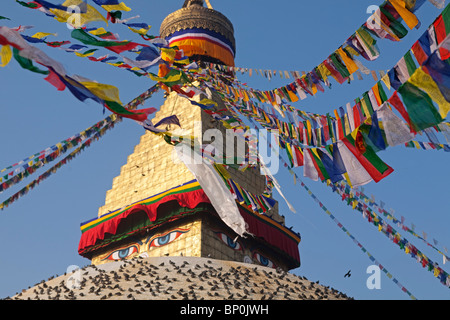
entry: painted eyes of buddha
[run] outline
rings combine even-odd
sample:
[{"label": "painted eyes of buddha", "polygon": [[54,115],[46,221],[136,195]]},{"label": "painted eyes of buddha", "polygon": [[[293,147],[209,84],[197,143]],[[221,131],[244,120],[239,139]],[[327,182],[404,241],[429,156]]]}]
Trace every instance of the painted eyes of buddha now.
[{"label": "painted eyes of buddha", "polygon": [[148,239],[147,243],[149,243],[149,249],[153,247],[161,247],[166,245],[172,242],[182,235],[183,234],[189,231],[189,229],[176,229],[172,230],[167,232],[168,233],[155,235]]},{"label": "painted eyes of buddha", "polygon": [[127,258],[133,254],[139,252],[139,245],[135,244],[137,245],[133,245],[120,249],[116,250],[109,254],[106,258],[102,259],[103,260],[113,260],[113,261],[126,259]]},{"label": "painted eyes of buddha", "polygon": [[276,268],[276,266],[271,260],[266,257],[262,255],[258,252],[255,252],[253,255],[254,257],[261,265],[272,268]]},{"label": "painted eyes of buddha", "polygon": [[224,233],[220,232],[215,232],[216,234],[226,245],[234,250],[242,250],[242,246],[240,242],[236,241],[235,241],[230,237]]}]

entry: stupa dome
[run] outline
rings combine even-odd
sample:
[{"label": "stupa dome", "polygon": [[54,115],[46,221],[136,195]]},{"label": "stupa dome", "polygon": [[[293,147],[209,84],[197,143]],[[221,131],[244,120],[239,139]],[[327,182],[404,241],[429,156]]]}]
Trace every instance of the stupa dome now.
[{"label": "stupa dome", "polygon": [[168,15],[161,24],[160,31],[160,36],[168,40],[171,46],[176,46],[183,50],[186,55],[200,61],[210,62],[234,66],[234,59],[236,51],[236,47],[234,35],[234,29],[232,23],[221,13],[213,9],[203,7],[203,0],[186,0],[182,8]]}]

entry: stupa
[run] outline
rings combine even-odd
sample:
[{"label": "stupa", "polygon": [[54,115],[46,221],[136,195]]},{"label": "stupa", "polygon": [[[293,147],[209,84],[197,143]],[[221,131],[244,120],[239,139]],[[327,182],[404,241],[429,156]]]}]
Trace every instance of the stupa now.
[{"label": "stupa", "polygon": [[[263,213],[254,211],[245,201],[235,201],[241,218],[246,222],[247,236],[238,235],[222,218],[218,212],[220,208],[205,192],[204,188],[190,169],[183,163],[174,158],[174,146],[152,132],[146,132],[142,137],[117,177],[113,179],[112,188],[107,192],[104,206],[100,207],[97,217],[81,224],[82,233],[78,250],[80,255],[89,259],[94,266],[114,261],[132,259],[138,257],[196,257],[248,263],[287,271],[300,266],[299,244],[301,236],[286,226],[284,216],[279,214],[277,202],[268,195],[263,198],[270,209]],[[204,7],[203,0],[186,0],[182,8],[168,15],[161,24],[160,35],[173,46],[177,46],[192,60],[202,64],[219,64],[233,67],[236,48],[233,25],[224,15],[210,7]],[[166,94],[164,103],[156,114],[153,123],[172,115],[177,115],[182,130],[188,135],[203,134],[211,129],[217,129],[225,135],[226,128],[209,114],[174,92]],[[229,165],[226,174],[251,201],[257,201],[261,195],[266,193],[267,182],[258,165],[241,170],[238,166]],[[217,103],[217,109],[227,109],[219,95],[212,93],[209,98]],[[169,125],[166,129],[170,132],[181,129],[177,126]]]}]

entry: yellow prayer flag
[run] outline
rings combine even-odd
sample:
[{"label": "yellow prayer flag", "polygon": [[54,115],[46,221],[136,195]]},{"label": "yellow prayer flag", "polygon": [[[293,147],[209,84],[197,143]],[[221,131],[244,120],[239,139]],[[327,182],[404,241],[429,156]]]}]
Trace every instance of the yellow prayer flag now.
[{"label": "yellow prayer flag", "polygon": [[382,102],[379,92],[378,85],[378,83],[376,84],[371,88],[377,102],[378,106],[381,106]]},{"label": "yellow prayer flag", "polygon": [[6,45],[2,47],[0,53],[0,67],[4,67],[10,63],[12,56],[12,51],[10,46],[8,45]]},{"label": "yellow prayer flag", "polygon": [[315,95],[318,91],[316,84],[312,83],[311,90],[312,94]]},{"label": "yellow prayer flag", "polygon": [[404,0],[389,0],[389,1],[393,6],[398,13],[408,26],[411,30],[412,29],[417,26],[419,22],[416,16],[406,8],[406,5]]},{"label": "yellow prayer flag", "polygon": [[440,273],[439,269],[438,268],[434,268],[433,273],[435,277],[438,277]]},{"label": "yellow prayer flag", "polygon": [[[87,4],[82,0],[67,0],[61,5],[68,8],[71,10],[49,9],[49,11],[55,15],[55,19],[61,22],[68,23],[76,28],[80,28],[89,23],[95,21],[103,21],[108,25],[107,19],[99,12],[93,7]],[[83,7],[83,10],[79,9]]]},{"label": "yellow prayer flag", "polygon": [[387,87],[389,91],[391,90],[391,86],[389,76],[387,73],[386,75],[384,75],[381,79],[383,82]]},{"label": "yellow prayer flag", "polygon": [[370,113],[367,105],[365,99],[362,99],[361,102],[361,106],[363,110],[366,117],[370,118]]},{"label": "yellow prayer flag", "polygon": [[170,48],[161,48],[161,56],[162,60],[169,62],[173,62],[175,58],[177,51],[176,49]]},{"label": "yellow prayer flag", "polygon": [[106,29],[105,29],[102,27],[92,30],[88,31],[90,33],[97,36],[98,35],[107,33]]},{"label": "yellow prayer flag", "polygon": [[83,85],[95,95],[102,99],[106,101],[113,101],[122,105],[122,103],[120,100],[119,95],[119,91],[117,87],[111,85],[98,83],[94,82],[79,82]]},{"label": "yellow prayer flag", "polygon": [[152,27],[150,26],[146,27],[148,28],[142,28],[138,29],[130,27],[128,27],[132,32],[137,33],[141,35],[146,35],[150,29]]},{"label": "yellow prayer flag", "polygon": [[421,149],[420,144],[416,141],[412,141],[415,146],[417,149]]},{"label": "yellow prayer flag", "polygon": [[321,158],[317,151],[317,148],[312,148],[310,149],[316,156],[317,157],[320,159]]},{"label": "yellow prayer flag", "polygon": [[360,53],[358,52],[354,49],[353,48],[353,47],[346,45],[348,46],[345,46],[346,49],[349,54],[353,56],[360,56]]},{"label": "yellow prayer flag", "polygon": [[332,75],[330,70],[323,64],[321,64],[323,63],[319,64],[318,69],[320,73],[321,74],[324,81],[325,81],[329,78],[327,77]]},{"label": "yellow prayer flag", "polygon": [[167,75],[164,77],[159,77],[151,73],[148,74],[149,77],[154,81],[162,82],[164,83],[168,83],[180,81],[181,77],[182,79],[182,74],[181,72],[168,76]]},{"label": "yellow prayer flag", "polygon": [[38,32],[31,37],[33,38],[41,39],[43,38],[50,35],[57,36],[57,34],[55,33],[50,33]]},{"label": "yellow prayer flag", "polygon": [[434,101],[438,104],[440,116],[445,119],[447,115],[450,110],[450,103],[445,99],[436,83],[430,75],[424,71],[422,67],[420,67],[413,74],[408,81],[412,84],[426,92],[430,97]]},{"label": "yellow prayer flag", "polygon": [[74,52],[77,56],[82,57],[87,57],[92,56],[95,52],[92,51],[87,53]]},{"label": "yellow prayer flag", "polygon": [[355,62],[349,57],[348,56],[341,47],[337,50],[337,51],[342,60],[347,68],[350,74],[352,74],[358,70],[359,69]]},{"label": "yellow prayer flag", "polygon": [[127,12],[132,10],[122,2],[120,4],[114,5],[102,5],[102,8],[109,12],[114,11],[123,11]]},{"label": "yellow prayer flag", "polygon": [[287,90],[289,97],[290,98],[292,102],[297,102],[299,99],[299,97],[293,92],[289,90]]},{"label": "yellow prayer flag", "polygon": [[250,100],[246,90],[244,90],[243,93],[243,99],[246,103],[247,102]]},{"label": "yellow prayer flag", "polygon": [[223,165],[215,163],[214,166],[217,171],[226,179],[230,179],[231,177],[227,170],[225,169]]},{"label": "yellow prayer flag", "polygon": [[309,120],[306,120],[307,130],[309,138],[310,137],[312,136],[312,128],[311,124]]}]

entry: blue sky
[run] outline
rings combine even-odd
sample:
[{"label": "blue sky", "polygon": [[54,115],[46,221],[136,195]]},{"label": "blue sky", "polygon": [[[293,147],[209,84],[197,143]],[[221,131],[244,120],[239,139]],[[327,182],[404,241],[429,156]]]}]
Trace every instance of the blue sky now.
[{"label": "blue sky", "polygon": [[[38,186],[0,213],[0,297],[10,296],[51,276],[63,274],[70,265],[86,266],[90,262],[77,254],[80,233],[79,224],[96,216],[98,208],[104,204],[105,194],[144,132],[135,122],[125,120]],[[344,42],[369,16],[366,11],[369,6],[382,4],[382,0],[311,1],[211,0],[213,7],[227,16],[234,24],[237,47],[236,66],[272,70],[311,70]],[[0,71],[0,168],[6,167],[84,130],[105,117],[101,106],[93,102],[81,103],[67,91],[59,92],[43,79],[42,75],[31,73],[13,61]],[[356,299],[372,300],[385,299],[391,300],[410,299],[393,281],[381,273],[381,290],[368,290],[366,269],[373,263],[334,223],[299,185],[294,185],[291,175],[282,169],[276,176],[287,199],[296,209],[297,213],[290,212],[282,198],[275,194],[280,203],[280,211],[286,218],[286,224],[301,233],[300,253],[303,265],[292,272],[337,289]],[[394,173],[380,182],[365,186],[365,192],[393,209],[397,218],[404,216],[406,226],[414,224],[417,233],[427,232],[429,241],[437,239],[439,248],[450,247],[448,187],[448,154],[443,151],[411,149],[400,146],[381,151],[380,157],[394,169]],[[304,178],[304,182],[347,229],[390,273],[418,299],[450,299],[450,291],[413,259],[407,255],[321,183]],[[154,84],[150,79],[137,77],[131,73],[108,65],[84,59],[57,49],[36,45],[51,57],[63,63],[69,74],[76,74],[119,87],[122,102],[128,102]],[[395,64],[441,12],[429,3],[425,3],[416,13],[422,25],[418,30],[413,30],[399,43],[379,39],[381,57],[373,62],[362,61],[367,68],[374,70],[388,70]],[[351,101],[373,86],[374,80],[366,75],[363,81],[356,80],[349,84],[340,85],[334,82],[332,89],[294,104],[297,109],[324,114]],[[70,40],[70,32],[66,26],[39,12],[25,8],[11,0],[2,4],[0,15],[12,19],[0,21],[5,26],[34,25],[24,34],[31,35],[38,31],[59,33],[53,40]],[[183,0],[150,1],[146,0],[127,0],[127,5],[134,9],[124,17],[140,15],[134,22],[146,22],[153,26],[150,33],[156,35],[165,16],[181,7]],[[270,81],[260,76],[244,76],[238,78],[253,88],[270,89],[287,84],[290,80],[274,78]],[[442,256],[417,239],[402,231],[399,232],[449,273],[449,264],[442,266]],[[2,202],[50,167],[45,167],[30,178],[0,195]],[[122,39],[142,41],[123,26],[111,25],[109,29],[120,34]],[[162,102],[161,94],[146,102],[145,107],[159,107]],[[353,272],[351,278],[343,278],[349,269]],[[302,168],[295,172],[302,177]]]}]

